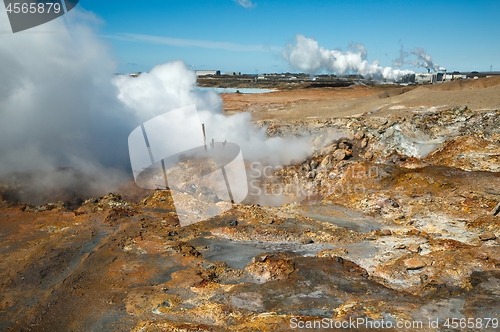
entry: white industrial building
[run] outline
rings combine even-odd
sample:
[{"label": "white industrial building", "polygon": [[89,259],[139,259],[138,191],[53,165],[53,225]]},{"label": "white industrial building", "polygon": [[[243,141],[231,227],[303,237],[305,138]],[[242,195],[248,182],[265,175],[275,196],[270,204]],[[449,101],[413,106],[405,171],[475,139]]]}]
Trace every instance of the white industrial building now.
[{"label": "white industrial building", "polygon": [[206,76],[208,75],[217,76],[221,75],[221,71],[219,70],[195,70],[195,74],[198,76]]},{"label": "white industrial building", "polygon": [[438,73],[416,73],[415,76],[415,83],[418,84],[430,84],[434,83],[438,81]]}]

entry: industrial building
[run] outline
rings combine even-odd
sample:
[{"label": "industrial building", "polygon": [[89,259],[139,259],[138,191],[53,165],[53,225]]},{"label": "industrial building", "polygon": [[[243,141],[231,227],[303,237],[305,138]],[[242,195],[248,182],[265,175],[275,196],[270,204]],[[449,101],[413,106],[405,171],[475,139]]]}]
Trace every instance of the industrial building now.
[{"label": "industrial building", "polygon": [[210,75],[215,76],[219,76],[221,75],[221,71],[219,70],[195,70],[195,74],[198,76],[206,76]]}]

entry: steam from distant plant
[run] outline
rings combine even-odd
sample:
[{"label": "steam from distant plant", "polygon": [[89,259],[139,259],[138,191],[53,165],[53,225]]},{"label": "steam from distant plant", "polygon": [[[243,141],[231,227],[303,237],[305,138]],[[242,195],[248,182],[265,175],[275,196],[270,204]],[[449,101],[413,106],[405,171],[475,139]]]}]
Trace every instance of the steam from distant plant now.
[{"label": "steam from distant plant", "polygon": [[344,52],[337,50],[331,50],[320,47],[317,41],[299,34],[296,38],[294,45],[290,44],[284,49],[282,54],[284,58],[290,65],[293,69],[302,71],[311,75],[324,70],[342,75],[348,73],[359,74],[366,78],[395,80],[413,72],[409,70],[394,69],[390,67],[382,67],[377,60],[371,63],[366,60],[367,56],[366,48],[361,44],[350,43],[348,52]]},{"label": "steam from distant plant", "polygon": [[425,68],[430,71],[442,71],[447,70],[438,64],[434,62],[431,56],[421,47],[416,48],[409,51],[409,52],[405,50],[403,45],[401,45],[400,52],[400,56],[393,61],[393,65],[396,67],[400,67],[406,64],[411,65],[415,67],[420,67]]}]

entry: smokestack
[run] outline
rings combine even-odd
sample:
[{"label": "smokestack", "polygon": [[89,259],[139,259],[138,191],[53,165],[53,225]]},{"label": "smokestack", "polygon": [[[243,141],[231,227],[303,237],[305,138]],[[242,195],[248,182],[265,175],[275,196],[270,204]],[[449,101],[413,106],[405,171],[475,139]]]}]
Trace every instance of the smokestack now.
[{"label": "smokestack", "polygon": [[206,151],[207,149],[206,138],[205,125],[206,124],[202,124],[203,135],[204,141],[204,145]]}]

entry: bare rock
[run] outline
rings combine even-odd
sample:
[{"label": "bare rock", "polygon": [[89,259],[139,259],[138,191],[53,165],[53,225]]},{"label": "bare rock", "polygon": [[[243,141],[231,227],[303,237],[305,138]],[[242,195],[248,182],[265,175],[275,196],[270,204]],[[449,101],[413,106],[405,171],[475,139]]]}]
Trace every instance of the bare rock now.
[{"label": "bare rock", "polygon": [[420,245],[416,243],[410,243],[412,244],[408,245],[408,250],[412,252],[417,253],[421,251]]},{"label": "bare rock", "polygon": [[488,232],[480,235],[479,238],[481,241],[485,241],[494,240],[497,238],[495,234],[492,232]]},{"label": "bare rock", "polygon": [[365,137],[365,133],[362,131],[358,131],[354,136],[354,137],[356,140],[360,140],[364,138]]},{"label": "bare rock", "polygon": [[491,214],[494,216],[496,216],[500,214],[500,203],[498,203],[495,208],[491,211]]},{"label": "bare rock", "polygon": [[381,235],[385,236],[389,236],[392,235],[392,231],[389,229],[384,229],[380,231]]},{"label": "bare rock", "polygon": [[337,161],[341,161],[345,159],[346,157],[346,151],[342,149],[337,149],[333,154],[333,158]]},{"label": "bare rock", "polygon": [[404,265],[407,270],[416,270],[421,269],[427,265],[424,261],[418,258],[409,258],[404,261]]},{"label": "bare rock", "polygon": [[321,165],[321,166],[325,167],[330,165],[332,161],[332,157],[331,156],[327,156],[322,160]]},{"label": "bare rock", "polygon": [[[249,263],[245,269],[249,274],[253,276],[257,282],[262,283],[269,281],[276,280],[283,280],[287,278],[295,270],[294,265],[292,261],[286,254],[280,253],[270,253],[266,254],[264,253],[259,255],[254,258],[253,262]],[[262,260],[262,256],[266,256],[264,260]]]},{"label": "bare rock", "polygon": [[368,138],[364,138],[363,140],[362,138],[361,144],[361,148],[366,148],[368,145]]}]

